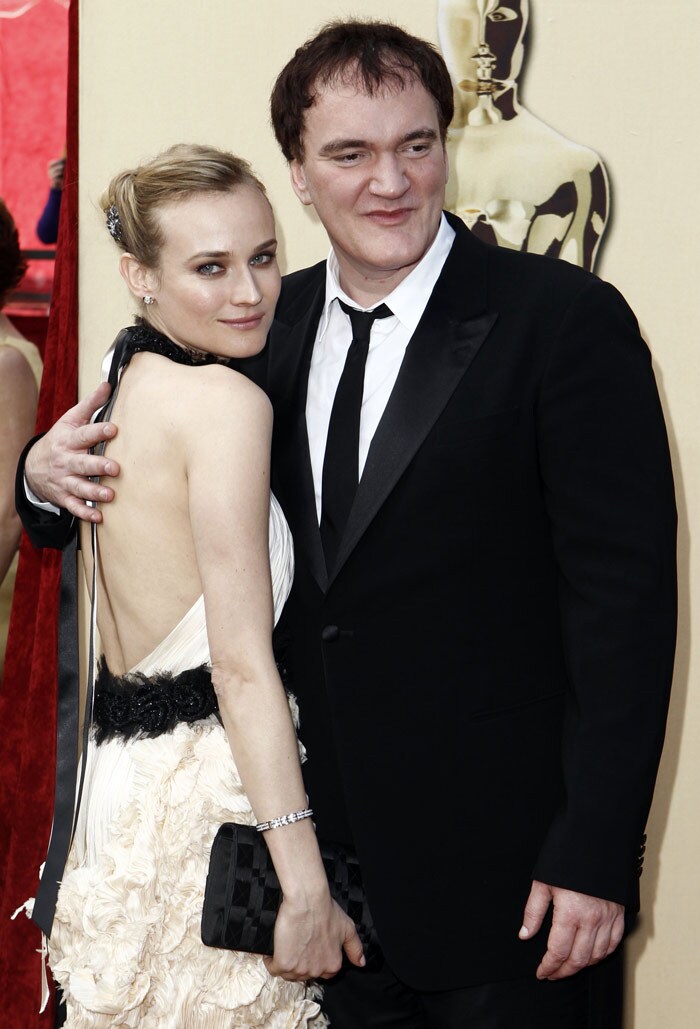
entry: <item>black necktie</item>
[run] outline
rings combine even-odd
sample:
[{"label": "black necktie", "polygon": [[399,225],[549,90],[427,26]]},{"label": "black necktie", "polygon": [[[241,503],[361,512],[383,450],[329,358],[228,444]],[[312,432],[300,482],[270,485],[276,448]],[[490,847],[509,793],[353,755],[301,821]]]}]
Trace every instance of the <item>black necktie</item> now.
[{"label": "black necktie", "polygon": [[375,319],[388,317],[393,313],[383,304],[368,313],[351,307],[339,300],[340,305],[350,319],[353,337],[337,389],[331,413],[322,474],[322,498],[321,535],[328,571],[332,570],[358,484],[358,461],[360,418],[364,383],[365,365],[369,347],[371,328]]}]

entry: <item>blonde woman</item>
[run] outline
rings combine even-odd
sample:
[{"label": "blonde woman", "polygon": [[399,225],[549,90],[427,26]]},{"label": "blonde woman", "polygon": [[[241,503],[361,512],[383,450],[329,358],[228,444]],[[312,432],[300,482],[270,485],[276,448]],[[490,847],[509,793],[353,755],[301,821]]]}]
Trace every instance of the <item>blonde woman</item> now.
[{"label": "blonde woman", "polygon": [[[121,250],[120,271],[139,306],[141,316],[119,349],[120,379],[110,421],[119,428],[105,452],[117,473],[114,498],[98,528],[97,613],[104,655],[96,685],[94,725],[77,831],[61,886],[49,949],[51,968],[65,995],[69,1026],[199,1027],[327,1025],[304,981],[336,973],[344,950],[359,965],[363,952],[352,923],[331,899],[310,817],[265,833],[285,897],[277,921],[273,959],[206,948],[199,939],[202,898],[212,837],[222,821],[260,822],[308,809],[291,710],[274,662],[270,636],[293,576],[289,530],[268,486],[272,412],[264,393],[225,362],[255,354],[264,347],[280,288],[274,217],[263,188],[244,161],[211,148],[179,145],[139,168],[115,176],[103,200],[108,229]],[[82,526],[84,553],[90,553],[89,526]]]}]

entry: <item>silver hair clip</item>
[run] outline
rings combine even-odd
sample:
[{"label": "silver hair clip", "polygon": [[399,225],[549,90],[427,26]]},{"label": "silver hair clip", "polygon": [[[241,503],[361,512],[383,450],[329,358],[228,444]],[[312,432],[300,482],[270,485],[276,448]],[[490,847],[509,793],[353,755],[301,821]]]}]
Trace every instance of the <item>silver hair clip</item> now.
[{"label": "silver hair clip", "polygon": [[106,222],[108,230],[115,241],[120,242],[122,239],[122,228],[119,213],[115,204],[112,204],[108,209],[106,213]]}]

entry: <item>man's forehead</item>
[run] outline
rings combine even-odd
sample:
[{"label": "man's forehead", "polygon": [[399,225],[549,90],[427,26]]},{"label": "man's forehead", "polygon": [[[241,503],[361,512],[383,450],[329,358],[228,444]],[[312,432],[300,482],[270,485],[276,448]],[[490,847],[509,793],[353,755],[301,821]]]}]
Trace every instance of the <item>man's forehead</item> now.
[{"label": "man's forehead", "polygon": [[401,94],[407,90],[424,89],[417,74],[409,69],[404,69],[397,66],[379,81],[364,78],[356,65],[350,65],[327,77],[319,78],[314,84],[311,91],[312,105],[325,96],[336,96],[340,97],[359,96],[371,99],[384,99]]}]

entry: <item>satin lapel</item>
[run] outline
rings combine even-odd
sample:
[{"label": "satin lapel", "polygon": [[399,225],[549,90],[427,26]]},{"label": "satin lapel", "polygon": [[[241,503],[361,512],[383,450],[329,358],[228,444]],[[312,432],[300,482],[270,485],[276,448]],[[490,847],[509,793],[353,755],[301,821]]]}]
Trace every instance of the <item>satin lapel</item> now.
[{"label": "satin lapel", "polygon": [[[497,313],[483,311],[486,257],[482,254],[479,268],[473,267],[472,240],[465,241],[463,234],[468,231],[462,226],[443,274],[437,284],[416,331],[410,342],[395,386],[372,442],[330,583],[336,576],[432,428],[496,322]],[[471,313],[465,314],[464,292],[468,287],[471,298]],[[465,248],[471,259],[464,261]],[[474,314],[474,307],[482,309]]]},{"label": "satin lapel", "polygon": [[271,332],[269,386],[275,414],[275,424],[273,440],[273,488],[291,528],[297,553],[302,554],[320,588],[325,591],[328,580],[318,523],[305,413],[309,369],[318,322],[323,305],[325,280],[306,298],[305,313],[292,327],[276,322]]}]

